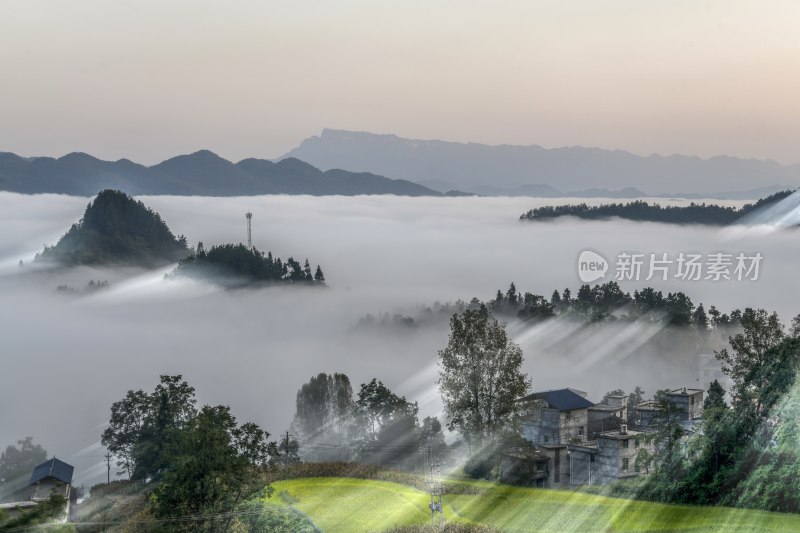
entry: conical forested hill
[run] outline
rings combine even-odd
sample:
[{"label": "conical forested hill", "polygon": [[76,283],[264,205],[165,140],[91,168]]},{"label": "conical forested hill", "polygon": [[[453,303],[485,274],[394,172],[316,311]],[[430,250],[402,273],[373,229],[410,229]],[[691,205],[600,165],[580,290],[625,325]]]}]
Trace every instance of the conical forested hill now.
[{"label": "conical forested hill", "polygon": [[35,260],[52,262],[65,266],[88,265],[132,265],[149,267],[162,265],[177,261],[189,255],[185,238],[174,235],[159,214],[122,192],[114,190],[104,190],[88,205],[82,219],[71,227],[55,246],[46,247]]}]

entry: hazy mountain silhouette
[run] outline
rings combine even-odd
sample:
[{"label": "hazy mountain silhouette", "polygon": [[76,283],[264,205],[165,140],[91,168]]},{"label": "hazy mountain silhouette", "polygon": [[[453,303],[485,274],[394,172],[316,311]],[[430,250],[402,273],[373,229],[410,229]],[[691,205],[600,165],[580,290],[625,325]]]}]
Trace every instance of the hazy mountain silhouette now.
[{"label": "hazy mountain silhouette", "polygon": [[713,192],[719,197],[750,196],[751,191],[758,190],[758,195],[797,187],[800,183],[800,165],[782,165],[773,161],[720,156],[707,159],[681,155],[663,156],[654,154],[644,157],[620,150],[575,147],[548,149],[537,146],[488,145],[427,140],[414,140],[388,135],[325,129],[321,135],[308,138],[284,157],[298,157],[320,168],[347,168],[351,170],[368,170],[390,177],[411,180],[440,190],[457,188],[461,190],[480,193],[483,186],[506,192],[533,184],[551,187],[559,191],[619,190],[634,187],[651,195],[706,195]]},{"label": "hazy mountain silhouette", "polygon": [[408,196],[441,196],[439,192],[405,180],[394,180],[368,173],[354,173],[335,169],[324,172],[313,166],[293,158],[285,159],[277,163],[267,160],[247,159],[235,164],[207,150],[203,150],[192,154],[174,157],[156,165],[148,167],[123,159],[114,162],[104,161],[83,153],[72,153],[57,159],[48,157],[24,158],[11,153],[0,153],[0,190],[27,193],[59,193],[90,196],[102,189],[111,188],[135,195],[148,194],[223,196],[270,194],[347,195],[372,194],[390,194]]}]

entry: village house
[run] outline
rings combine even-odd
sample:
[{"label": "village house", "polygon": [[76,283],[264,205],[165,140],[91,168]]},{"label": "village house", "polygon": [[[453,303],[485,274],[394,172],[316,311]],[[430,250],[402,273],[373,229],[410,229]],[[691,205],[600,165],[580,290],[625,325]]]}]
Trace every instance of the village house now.
[{"label": "village house", "polygon": [[[671,402],[677,409],[676,415],[682,424],[687,428],[691,426],[695,421],[701,419],[703,411],[704,389],[692,389],[684,387],[682,388],[668,391],[665,395],[665,399]],[[634,419],[636,426],[647,427],[657,424],[661,409],[657,400],[648,400],[634,406]]]},{"label": "village house", "polygon": [[34,491],[31,500],[36,502],[45,501],[54,493],[64,497],[69,502],[72,488],[71,484],[74,467],[54,457],[53,458],[35,467],[32,473],[30,484],[34,487]]},{"label": "village house", "polygon": [[640,449],[644,446],[649,446],[645,441],[643,432],[628,429],[627,424],[622,424],[618,430],[603,432],[598,435],[596,441],[590,443],[569,445],[570,467],[570,486],[574,487],[584,485],[605,485],[621,479],[640,475],[636,465],[636,457]]},{"label": "village house", "polygon": [[28,487],[29,491],[24,496],[24,500],[0,504],[0,509],[12,516],[33,508],[48,500],[54,494],[62,496],[66,501],[66,506],[64,514],[64,522],[70,514],[70,507],[75,504],[77,497],[77,492],[73,491],[72,482],[74,467],[54,457],[35,467],[32,472]]},{"label": "village house", "polygon": [[529,484],[540,487],[560,488],[569,486],[569,468],[567,444],[571,442],[582,442],[587,439],[588,423],[588,409],[595,405],[586,398],[587,393],[576,389],[567,388],[534,393],[519,400],[521,415],[520,421],[522,436],[536,448],[536,454],[526,453],[505,456],[501,465],[501,476],[508,482],[519,476],[519,472],[529,471],[535,468],[535,475],[530,478]]},{"label": "village house", "polygon": [[[568,488],[587,484],[602,485],[621,479],[639,475],[636,465],[637,454],[644,446],[653,451],[645,436],[654,431],[662,409],[657,401],[650,400],[637,404],[629,418],[627,395],[607,395],[601,403],[595,404],[588,400],[585,392],[569,388],[534,393],[518,400],[520,416],[519,420],[521,435],[530,446],[511,451],[501,459],[501,480],[505,482],[552,488]],[[666,391],[664,398],[676,406],[676,414],[687,431],[702,417],[703,390],[684,388]],[[628,421],[632,418],[636,426],[629,427]]]},{"label": "village house", "polygon": [[588,409],[588,435],[590,439],[595,439],[597,435],[603,432],[619,429],[622,424],[627,424],[628,420],[628,395],[607,395],[601,403],[596,404]]}]

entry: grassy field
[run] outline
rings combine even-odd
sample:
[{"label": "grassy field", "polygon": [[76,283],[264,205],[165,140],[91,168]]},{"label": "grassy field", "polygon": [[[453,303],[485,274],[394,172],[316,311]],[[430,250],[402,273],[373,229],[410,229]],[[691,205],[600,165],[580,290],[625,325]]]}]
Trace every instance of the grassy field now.
[{"label": "grassy field", "polygon": [[[448,494],[445,498],[445,518],[449,521],[482,523],[505,531],[568,532],[717,532],[724,533],[800,531],[800,516],[729,508],[677,506],[612,498],[584,493],[515,487],[477,483],[474,488],[481,489],[479,494]],[[308,478],[274,482],[275,494],[266,501],[270,505],[291,505],[307,515],[325,532],[350,532],[383,531],[393,527],[427,523],[430,519],[428,494],[407,486],[383,481],[346,478]]]}]

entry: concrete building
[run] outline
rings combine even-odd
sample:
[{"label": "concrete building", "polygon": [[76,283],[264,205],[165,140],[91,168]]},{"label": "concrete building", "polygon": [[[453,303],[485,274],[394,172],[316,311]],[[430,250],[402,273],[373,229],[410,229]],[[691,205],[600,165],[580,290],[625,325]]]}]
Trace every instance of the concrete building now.
[{"label": "concrete building", "polygon": [[595,405],[575,390],[567,388],[534,393],[519,400],[522,405],[523,414],[521,418],[522,436],[530,442],[536,445],[563,445],[569,442],[579,442],[587,439],[588,421],[588,409]]},{"label": "concrete building", "polygon": [[627,424],[628,420],[628,395],[607,395],[601,403],[596,404],[588,409],[588,430],[587,435],[590,440],[594,440],[599,433],[612,430],[618,430],[622,424]]},{"label": "concrete building", "polygon": [[[531,456],[528,461],[536,464],[537,472],[531,483],[535,486],[554,488],[568,487],[570,477],[567,444],[586,441],[588,428],[588,409],[595,405],[586,398],[586,393],[577,389],[565,388],[534,393],[519,400],[522,414],[520,419],[522,436],[536,448],[536,454],[525,453],[524,456]],[[507,468],[519,462],[521,458],[510,455],[505,459]],[[523,469],[532,467],[520,466],[514,469]]]},{"label": "concrete building", "polygon": [[[676,414],[683,425],[690,425],[694,421],[702,418],[703,409],[704,393],[704,389],[692,389],[684,387],[682,388],[668,391],[665,395],[665,399],[671,402],[678,410]],[[648,427],[657,424],[661,409],[657,401],[653,400],[648,400],[638,404],[634,408],[634,421],[636,426]]]},{"label": "concrete building", "polygon": [[515,485],[532,486],[543,488],[553,486],[548,482],[552,476],[553,467],[551,457],[540,450],[519,450],[502,455],[500,467],[500,478],[501,482]]},{"label": "concrete building", "polygon": [[680,410],[684,417],[684,421],[690,421],[702,418],[703,411],[704,389],[688,389],[684,387],[680,389],[673,390],[667,393],[667,399],[674,403]]},{"label": "concrete building", "polygon": [[647,446],[644,441],[644,433],[640,431],[628,430],[627,425],[622,424],[619,430],[603,432],[598,435],[596,441],[582,444],[569,444],[570,464],[570,486],[593,485],[605,485],[621,479],[637,476],[639,472],[636,468],[636,455],[643,446]]}]

